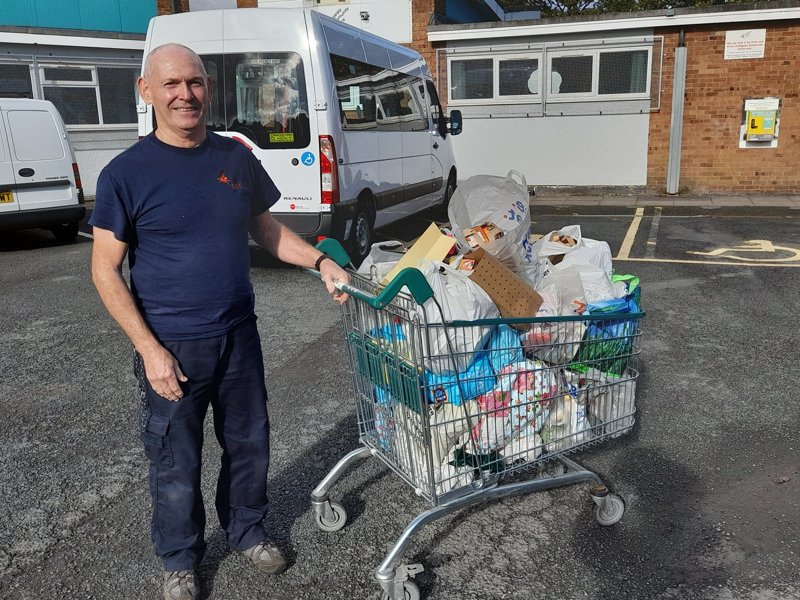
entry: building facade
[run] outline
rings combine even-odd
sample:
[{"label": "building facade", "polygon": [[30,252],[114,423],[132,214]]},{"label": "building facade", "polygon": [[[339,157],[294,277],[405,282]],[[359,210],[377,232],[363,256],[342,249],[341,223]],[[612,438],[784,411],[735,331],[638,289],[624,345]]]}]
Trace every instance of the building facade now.
[{"label": "building facade", "polygon": [[450,108],[459,108],[464,116],[464,133],[453,141],[461,178],[478,173],[505,174],[511,167],[524,173],[530,184],[548,186],[596,186],[645,188],[652,192],[796,193],[800,182],[797,168],[800,146],[796,130],[800,112],[797,75],[800,2],[784,2],[759,5],[677,10],[465,26],[448,24],[429,26],[429,42],[445,45],[435,51],[439,87]]},{"label": "building facade", "polygon": [[410,46],[424,55],[436,79],[442,101],[464,114],[464,132],[453,140],[461,178],[481,173],[504,174],[512,168],[524,173],[530,185],[645,188],[653,192],[795,193],[799,186],[800,141],[796,132],[800,115],[797,81],[800,28],[800,1],[583,17],[522,20],[505,12],[492,0],[72,0],[68,5],[58,0],[7,0],[0,4],[0,95],[50,99],[63,114],[79,162],[87,195],[92,195],[102,166],[137,139],[135,81],[140,69],[147,23],[152,16],[193,10],[279,6],[313,7],[350,24]]},{"label": "building facade", "polygon": [[0,96],[36,98],[53,101],[64,119],[78,160],[86,195],[94,194],[97,177],[104,164],[137,140],[136,79],[140,70],[146,27],[156,10],[154,1],[110,0],[74,0],[68,3],[52,0],[5,0],[0,6]]}]

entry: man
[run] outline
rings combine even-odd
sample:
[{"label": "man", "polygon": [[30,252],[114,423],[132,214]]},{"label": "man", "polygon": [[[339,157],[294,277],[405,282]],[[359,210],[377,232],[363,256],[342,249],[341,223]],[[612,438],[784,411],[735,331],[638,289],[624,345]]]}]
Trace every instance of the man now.
[{"label": "man", "polygon": [[[346,272],[269,215],[268,209],[281,195],[254,155],[238,142],[206,131],[205,120],[209,91],[208,78],[199,56],[184,46],[169,44],[154,49],[146,59],[143,76],[137,81],[140,95],[155,111],[158,129],[113,160],[100,175],[91,223],[94,227],[92,276],[103,303],[134,345],[134,365],[142,402],[140,430],[148,461],[152,503],[152,541],[164,567],[164,599],[191,600],[198,594],[194,571],[204,555],[205,513],[201,495],[200,476],[203,423],[209,404],[213,406],[215,433],[223,451],[215,503],[220,523],[233,550],[241,552],[265,573],[278,573],[287,566],[283,554],[268,538],[262,521],[267,509],[266,483],[269,458],[269,432],[263,364],[250,279],[248,235],[283,261],[318,269],[329,293],[342,304],[348,297],[335,289],[334,281],[350,281]],[[120,271],[126,254],[130,268],[130,289]]]}]

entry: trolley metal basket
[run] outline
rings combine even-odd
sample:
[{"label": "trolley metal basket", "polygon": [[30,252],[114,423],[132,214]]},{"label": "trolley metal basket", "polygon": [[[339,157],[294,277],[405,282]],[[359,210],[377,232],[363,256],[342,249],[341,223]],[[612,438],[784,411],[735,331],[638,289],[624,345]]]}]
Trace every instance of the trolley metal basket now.
[{"label": "trolley metal basket", "polygon": [[[436,299],[420,271],[406,268],[385,289],[367,277],[351,272],[351,284],[342,288],[352,296],[343,306],[345,337],[353,378],[356,411],[361,446],[343,457],[311,494],[319,529],[337,532],[348,520],[344,506],[329,499],[329,490],[351,464],[370,455],[378,458],[432,506],[408,525],[375,573],[385,599],[419,599],[419,591],[413,579],[423,566],[401,564],[402,555],[414,534],[423,525],[465,507],[487,500],[590,481],[596,521],[605,527],[620,521],[625,503],[606,488],[599,476],[576,464],[566,456],[629,432],[634,422],[642,312],[552,318],[504,319],[444,323],[425,318]],[[340,245],[327,240],[319,247],[343,265],[349,261]]]}]

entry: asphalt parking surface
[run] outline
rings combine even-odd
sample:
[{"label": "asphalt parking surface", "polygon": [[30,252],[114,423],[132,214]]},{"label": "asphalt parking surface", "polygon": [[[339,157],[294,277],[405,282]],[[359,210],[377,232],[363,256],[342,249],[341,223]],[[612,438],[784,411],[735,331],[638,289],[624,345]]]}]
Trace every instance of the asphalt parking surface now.
[{"label": "asphalt parking surface", "polygon": [[[425,565],[417,579],[423,598],[442,600],[555,599],[784,600],[800,598],[800,484],[795,316],[800,276],[790,250],[800,248],[797,211],[670,209],[645,208],[631,239],[636,208],[539,207],[533,209],[533,231],[542,234],[566,224],[581,224],[585,236],[611,243],[616,268],[640,276],[645,310],[641,379],[637,387],[637,423],[630,434],[584,451],[575,460],[598,473],[627,503],[623,521],[608,529],[595,524],[586,485],[573,486],[485,503],[446,517],[420,530],[405,555],[406,562]],[[65,247],[53,243],[46,232],[3,233],[0,239],[0,279],[4,308],[0,315],[0,506],[0,598],[158,599],[159,568],[150,548],[146,465],[136,434],[136,398],[130,346],[104,311],[89,281],[90,238]],[[331,493],[348,508],[348,525],[336,534],[318,531],[308,495],[340,457],[357,446],[357,432],[339,312],[316,281],[299,271],[274,265],[252,269],[267,372],[273,435],[269,529],[290,556],[291,569],[276,578],[263,577],[227,550],[211,508],[218,451],[209,429],[203,487],[209,508],[209,548],[200,571],[204,598],[302,600],[376,598],[375,569],[407,524],[428,506],[375,458],[360,463],[339,481]],[[412,241],[436,215],[427,215],[381,230],[382,237]],[[767,240],[771,245],[747,245],[750,240]]]}]

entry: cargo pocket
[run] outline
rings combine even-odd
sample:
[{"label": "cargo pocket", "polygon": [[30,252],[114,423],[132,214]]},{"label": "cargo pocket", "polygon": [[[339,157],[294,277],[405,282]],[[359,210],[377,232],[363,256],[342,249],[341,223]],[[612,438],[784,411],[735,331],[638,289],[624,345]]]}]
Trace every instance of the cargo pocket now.
[{"label": "cargo pocket", "polygon": [[145,423],[140,435],[143,443],[146,455],[152,463],[161,467],[168,468],[172,467],[174,463],[172,449],[169,436],[169,418],[150,412]]}]

